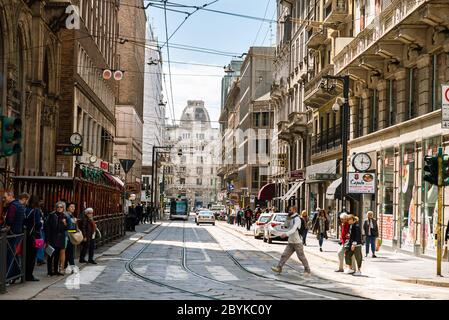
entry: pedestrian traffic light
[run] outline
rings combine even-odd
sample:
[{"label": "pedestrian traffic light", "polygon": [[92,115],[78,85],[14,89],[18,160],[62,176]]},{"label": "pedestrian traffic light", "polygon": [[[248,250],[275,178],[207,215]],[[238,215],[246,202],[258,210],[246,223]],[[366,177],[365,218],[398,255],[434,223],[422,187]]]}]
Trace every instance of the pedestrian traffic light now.
[{"label": "pedestrian traffic light", "polygon": [[1,117],[2,136],[1,141],[1,156],[10,156],[14,154],[20,153],[22,150],[21,144],[22,132],[21,134],[22,127],[22,123],[21,119],[13,117]]},{"label": "pedestrian traffic light", "polygon": [[444,154],[442,158],[442,177],[443,185],[445,186],[449,186],[449,155]]},{"label": "pedestrian traffic light", "polygon": [[182,149],[178,149],[178,156],[182,156],[183,152],[182,153]]},{"label": "pedestrian traffic light", "polygon": [[423,169],[424,169],[424,181],[426,181],[431,184],[436,185],[438,185],[438,157],[436,156],[425,156],[424,159],[425,165]]}]

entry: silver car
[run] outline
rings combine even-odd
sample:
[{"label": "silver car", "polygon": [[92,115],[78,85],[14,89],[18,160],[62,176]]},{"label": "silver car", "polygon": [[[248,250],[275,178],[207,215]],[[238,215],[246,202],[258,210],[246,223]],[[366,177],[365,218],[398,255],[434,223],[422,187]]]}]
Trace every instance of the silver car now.
[{"label": "silver car", "polygon": [[196,221],[197,225],[199,225],[201,223],[206,223],[210,224],[215,225],[215,216],[213,212],[211,211],[200,211],[197,216]]},{"label": "silver car", "polygon": [[285,241],[289,239],[287,238],[282,238],[276,234],[280,231],[282,231],[283,227],[288,215],[287,213],[273,213],[270,219],[266,222],[264,226],[264,230],[263,241],[265,242],[272,243],[272,240],[280,240]]}]

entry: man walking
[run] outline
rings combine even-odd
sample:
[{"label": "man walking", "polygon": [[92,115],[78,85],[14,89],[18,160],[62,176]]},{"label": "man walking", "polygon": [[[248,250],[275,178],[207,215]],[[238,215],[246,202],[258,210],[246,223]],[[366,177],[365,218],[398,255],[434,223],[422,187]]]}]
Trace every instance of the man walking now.
[{"label": "man walking", "polygon": [[246,227],[249,232],[251,226],[251,222],[253,214],[252,209],[251,211],[250,206],[247,206],[247,208],[245,212]]},{"label": "man walking", "polygon": [[280,235],[283,238],[288,237],[288,243],[283,253],[277,266],[276,267],[272,267],[272,271],[280,274],[284,265],[295,251],[298,257],[304,267],[304,276],[310,276],[310,268],[307,260],[304,253],[302,241],[299,232],[301,228],[301,221],[299,216],[296,211],[296,207],[291,207],[284,226],[288,228],[285,232],[281,232]]},{"label": "man walking", "polygon": [[136,225],[140,225],[138,224],[142,223],[143,215],[143,207],[141,203],[138,203],[137,207],[136,205],[136,214],[137,216],[136,221]]}]

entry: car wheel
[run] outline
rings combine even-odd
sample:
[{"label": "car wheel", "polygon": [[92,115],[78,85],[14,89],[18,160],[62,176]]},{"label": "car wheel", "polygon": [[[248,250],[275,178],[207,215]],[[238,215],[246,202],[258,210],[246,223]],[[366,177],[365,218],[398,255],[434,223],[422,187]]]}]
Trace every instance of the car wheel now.
[{"label": "car wheel", "polygon": [[215,223],[211,224],[214,226],[215,226]]},{"label": "car wheel", "polygon": [[195,223],[197,224],[198,227],[199,225],[199,223]]}]

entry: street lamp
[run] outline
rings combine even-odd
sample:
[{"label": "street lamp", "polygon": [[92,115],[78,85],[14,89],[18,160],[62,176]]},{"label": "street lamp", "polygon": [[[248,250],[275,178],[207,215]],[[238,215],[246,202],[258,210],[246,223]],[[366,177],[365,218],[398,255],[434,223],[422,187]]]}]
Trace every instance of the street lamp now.
[{"label": "street lamp", "polygon": [[[349,115],[349,85],[350,79],[349,75],[337,76],[326,75],[322,77],[327,80],[338,80],[343,82],[343,102],[338,97],[335,105],[331,108],[335,111],[334,107],[338,110],[337,105],[340,106],[340,102],[343,108],[342,111],[342,130],[341,134],[342,146],[342,178],[341,191],[340,198],[342,206],[342,211],[346,211],[346,204],[347,182],[347,164],[348,142],[349,135],[348,134],[348,125],[350,120]],[[324,85],[320,85],[321,88],[324,88]]]}]

